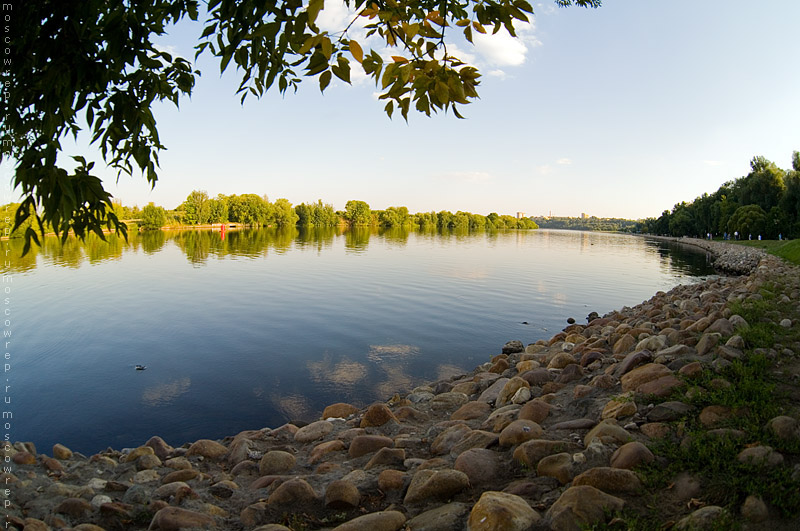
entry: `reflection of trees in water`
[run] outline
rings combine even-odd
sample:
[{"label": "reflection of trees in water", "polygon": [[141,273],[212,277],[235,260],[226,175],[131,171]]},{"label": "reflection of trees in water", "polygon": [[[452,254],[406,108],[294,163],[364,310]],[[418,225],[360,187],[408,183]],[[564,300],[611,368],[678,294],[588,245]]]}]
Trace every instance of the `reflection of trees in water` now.
[{"label": "reflection of trees in water", "polygon": [[339,227],[325,226],[320,227],[310,226],[299,228],[296,240],[299,248],[304,249],[313,249],[320,253],[324,249],[328,249],[332,248],[335,237],[342,234],[343,229]]},{"label": "reflection of trees in water", "polygon": [[3,242],[2,248],[10,252],[4,253],[4,257],[2,269],[3,272],[25,272],[36,268],[37,262],[37,258],[40,253],[40,248],[34,245],[23,258],[22,253],[24,246],[24,240],[21,238],[13,238]]},{"label": "reflection of trees in water", "polygon": [[191,231],[182,231],[174,235],[173,240],[186,255],[190,262],[194,265],[204,265],[208,258],[211,250],[211,231],[189,230]]},{"label": "reflection of trees in water", "polygon": [[165,245],[167,239],[166,232],[159,230],[154,230],[152,231],[145,231],[137,235],[132,241],[135,248],[141,247],[146,254],[154,254],[160,251]]},{"label": "reflection of trees in water", "polygon": [[669,270],[696,275],[706,275],[715,273],[713,268],[711,255],[705,251],[700,249],[678,243],[648,240],[644,240],[646,244],[645,248],[648,252],[657,253],[661,259],[661,263],[666,265]]},{"label": "reflection of trees in water", "polygon": [[364,252],[368,246],[370,235],[373,229],[369,227],[352,227],[345,232],[345,250],[349,253],[357,253]]}]

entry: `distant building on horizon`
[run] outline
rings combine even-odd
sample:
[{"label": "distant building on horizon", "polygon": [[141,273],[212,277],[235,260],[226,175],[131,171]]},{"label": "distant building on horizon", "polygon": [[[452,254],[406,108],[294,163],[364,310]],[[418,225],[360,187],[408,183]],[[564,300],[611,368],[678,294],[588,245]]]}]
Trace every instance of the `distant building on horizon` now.
[{"label": "distant building on horizon", "polygon": [[520,211],[516,212],[516,217],[518,220],[523,218],[525,217],[525,213],[523,212],[518,212]]},{"label": "distant building on horizon", "polygon": [[584,213],[581,213],[581,219],[585,219],[589,218],[588,214]]}]

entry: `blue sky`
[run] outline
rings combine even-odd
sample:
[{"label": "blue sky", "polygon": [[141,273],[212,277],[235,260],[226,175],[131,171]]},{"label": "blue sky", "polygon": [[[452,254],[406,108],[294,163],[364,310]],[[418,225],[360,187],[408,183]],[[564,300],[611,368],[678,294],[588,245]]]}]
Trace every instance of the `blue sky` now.
[{"label": "blue sky", "polygon": [[[321,199],[342,210],[347,199],[366,200],[374,210],[404,204],[413,212],[433,210],[541,214],[638,218],[656,216],[676,203],[715,190],[724,182],[747,174],[751,157],[761,154],[788,169],[792,151],[800,149],[800,40],[796,36],[800,5],[796,0],[742,1],[662,1],[606,0],[600,9],[556,8],[552,2],[534,4],[533,24],[520,30],[520,40],[503,37],[472,45],[455,41],[452,49],[482,71],[481,99],[461,109],[467,120],[458,120],[451,114],[386,118],[372,82],[356,75],[353,87],[336,81],[321,96],[315,78],[285,98],[275,92],[259,100],[249,98],[242,107],[234,93],[239,79],[231,69],[222,78],[212,57],[201,58],[196,66],[203,72],[192,97],[181,102],[180,109],[160,104],[156,114],[163,143],[170,148],[161,154],[160,180],[152,192],[144,178],[123,176],[117,185],[114,171],[99,168],[110,191],[126,204],[156,203],[173,209],[195,188],[212,194],[254,193],[287,198],[294,204]],[[190,59],[201,27],[186,25],[174,28],[159,44]],[[348,19],[345,11],[329,0],[321,22],[333,29]],[[64,142],[70,156],[84,148]],[[89,150],[89,158],[101,160],[96,151]]]}]

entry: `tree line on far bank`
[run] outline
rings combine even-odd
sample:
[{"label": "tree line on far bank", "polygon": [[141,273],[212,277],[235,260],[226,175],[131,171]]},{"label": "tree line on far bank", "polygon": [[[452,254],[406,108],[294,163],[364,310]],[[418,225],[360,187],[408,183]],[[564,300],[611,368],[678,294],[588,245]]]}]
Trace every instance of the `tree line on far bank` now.
[{"label": "tree line on far bank", "polygon": [[[255,194],[227,195],[220,194],[212,198],[204,191],[194,190],[187,197],[185,201],[172,211],[151,203],[142,208],[125,206],[118,202],[114,202],[114,212],[120,220],[138,224],[142,229],[149,230],[172,226],[191,226],[226,223],[236,223],[250,227],[287,226],[312,227],[333,227],[338,226],[425,229],[463,229],[474,230],[497,229],[537,229],[537,224],[529,218],[519,218],[491,213],[487,216],[460,211],[453,213],[449,211],[410,213],[406,206],[390,207],[384,210],[372,210],[366,201],[348,200],[344,210],[335,210],[333,205],[320,201],[293,206],[287,199],[281,198],[270,203],[268,197]],[[0,208],[0,213],[9,212],[12,217],[18,205],[13,203]],[[23,226],[13,234],[21,236],[27,227]],[[2,225],[3,216],[0,220],[0,229],[6,228]]]},{"label": "tree line on far bank", "polygon": [[766,239],[791,238],[800,238],[800,152],[794,151],[792,157],[792,169],[788,171],[781,169],[773,162],[759,156],[750,161],[751,170],[746,176],[724,183],[717,191],[710,195],[706,193],[692,201],[676,204],[671,211],[665,210],[659,218],[648,218],[640,222],[638,228],[639,232],[677,236],[724,237],[746,239],[761,236]]}]

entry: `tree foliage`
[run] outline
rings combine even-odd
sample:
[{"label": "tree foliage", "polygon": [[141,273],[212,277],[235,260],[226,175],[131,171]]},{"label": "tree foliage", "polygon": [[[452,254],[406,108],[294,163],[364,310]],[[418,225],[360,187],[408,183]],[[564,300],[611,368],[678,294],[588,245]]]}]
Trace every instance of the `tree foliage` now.
[{"label": "tree foliage", "polygon": [[165,225],[167,218],[165,210],[161,206],[157,206],[152,202],[151,202],[142,209],[142,227],[146,230],[154,230],[159,229]]},{"label": "tree foliage", "polygon": [[741,236],[751,235],[775,239],[779,236],[795,238],[800,236],[800,155],[796,150],[792,155],[792,171],[785,171],[764,157],[754,157],[750,163],[751,170],[746,176],[724,183],[714,194],[704,194],[693,201],[676,204],[671,211],[664,211],[660,217],[643,220],[637,228],[642,232],[680,236],[729,235],[738,231]]},{"label": "tree foliage", "polygon": [[[113,210],[111,196],[91,172],[94,163],[76,155],[77,169],[69,171],[58,158],[66,135],[78,136],[84,120],[93,143],[99,147],[105,163],[121,174],[141,173],[153,187],[158,179],[158,154],[163,148],[152,109],[153,103],[167,100],[177,106],[181,96],[190,94],[201,72],[194,70],[191,61],[158,49],[152,41],[184,18],[199,20],[199,0],[158,0],[119,2],[100,0],[64,1],[47,0],[14,3],[14,24],[6,28],[10,45],[3,75],[4,96],[0,101],[4,132],[12,140],[4,141],[0,162],[10,159],[17,163],[13,183],[23,197],[15,216],[15,227],[22,227],[32,216],[36,223],[25,230],[26,251],[47,223],[64,239],[70,231],[83,239],[90,231],[103,238],[103,228],[125,235],[126,228]],[[515,24],[526,21],[533,10],[527,0],[343,0],[365,22],[368,36],[377,38],[381,49],[366,50],[347,33],[352,24],[334,33],[321,29],[316,22],[325,0],[271,0],[208,0],[196,57],[207,52],[218,58],[221,73],[233,64],[242,77],[238,90],[243,102],[248,94],[260,97],[276,84],[281,93],[297,88],[303,78],[314,77],[323,92],[334,76],[349,84],[352,60],[378,85],[389,116],[398,108],[406,120],[411,107],[423,113],[451,110],[460,118],[458,108],[478,96],[479,72],[448,52],[447,37],[456,30],[471,42],[473,33],[506,31],[515,37]],[[558,6],[598,7],[601,0],[555,0]],[[386,61],[381,53],[383,46],[391,48],[391,61]]]}]

